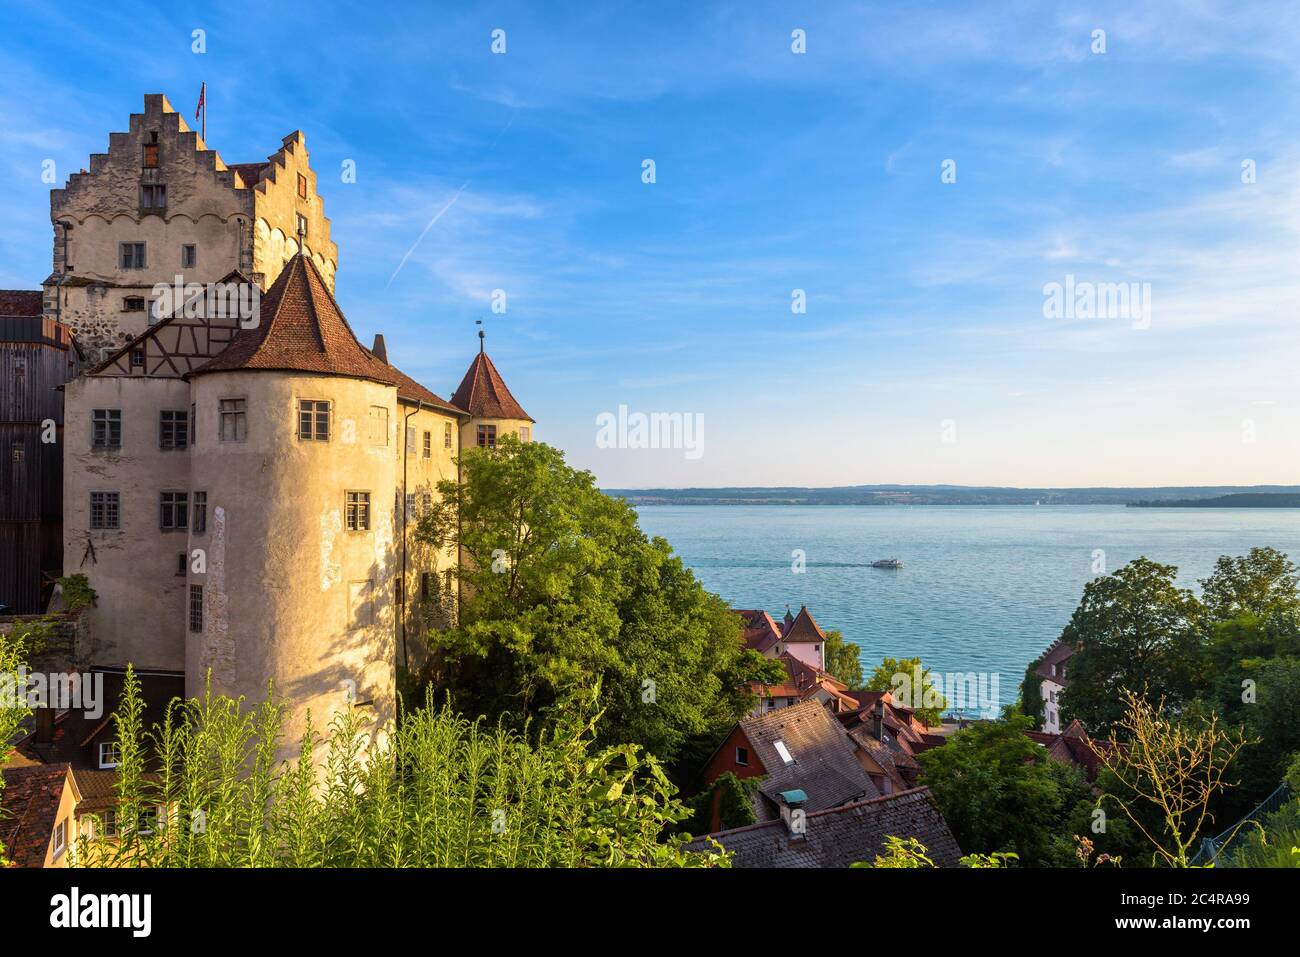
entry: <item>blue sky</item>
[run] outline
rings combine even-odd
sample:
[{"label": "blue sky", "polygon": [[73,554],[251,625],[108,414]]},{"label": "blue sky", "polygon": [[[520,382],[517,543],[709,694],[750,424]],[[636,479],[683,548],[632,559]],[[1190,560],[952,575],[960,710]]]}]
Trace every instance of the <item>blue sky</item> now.
[{"label": "blue sky", "polygon": [[[489,350],[544,438],[609,486],[826,485],[884,482],[1037,485],[1247,484],[1300,482],[1300,13],[1289,3],[938,3],[777,5],[760,3],[388,4],[354,5],[140,4],[10,3],[0,15],[0,287],[33,289],[50,271],[48,195],[40,164],[53,158],[61,178],[86,164],[154,91],[191,116],[201,80],[209,87],[208,143],[229,163],[262,160],[294,129],[303,129],[340,254],[337,296],[363,342],[382,330],[395,363],[447,396],[476,349],[474,319],[486,317]],[[704,451],[597,448],[596,417],[618,409],[703,415]],[[1122,319],[1045,318],[1043,286],[1074,281],[1150,284],[1150,328]],[[507,313],[490,314],[491,290],[507,291]],[[206,30],[207,53],[191,53],[191,30]],[[807,313],[791,313],[793,289],[806,290]],[[491,53],[492,30],[506,30],[506,53]],[[806,30],[807,53],[792,53],[792,30]],[[341,165],[354,159],[358,182],[341,183]],[[1093,30],[1105,29],[1106,52],[1091,53]],[[641,182],[645,158],[656,161],[656,183]],[[941,182],[943,161],[956,161],[956,183]],[[1257,181],[1242,183],[1243,161],[1254,160]]]}]

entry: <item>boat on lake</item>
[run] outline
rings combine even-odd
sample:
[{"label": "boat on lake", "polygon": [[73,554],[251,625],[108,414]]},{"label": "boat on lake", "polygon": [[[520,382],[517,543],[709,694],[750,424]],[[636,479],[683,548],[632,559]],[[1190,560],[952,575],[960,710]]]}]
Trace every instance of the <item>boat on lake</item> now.
[{"label": "boat on lake", "polygon": [[872,568],[878,568],[895,569],[902,568],[903,564],[901,560],[894,558],[876,560],[870,563]]}]

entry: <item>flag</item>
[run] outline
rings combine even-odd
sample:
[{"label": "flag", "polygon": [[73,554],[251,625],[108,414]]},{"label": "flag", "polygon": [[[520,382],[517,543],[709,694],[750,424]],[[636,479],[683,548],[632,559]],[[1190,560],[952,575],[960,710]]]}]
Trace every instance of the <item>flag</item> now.
[{"label": "flag", "polygon": [[206,82],[202,83],[194,120],[198,121],[204,108],[205,102],[205,98]]}]

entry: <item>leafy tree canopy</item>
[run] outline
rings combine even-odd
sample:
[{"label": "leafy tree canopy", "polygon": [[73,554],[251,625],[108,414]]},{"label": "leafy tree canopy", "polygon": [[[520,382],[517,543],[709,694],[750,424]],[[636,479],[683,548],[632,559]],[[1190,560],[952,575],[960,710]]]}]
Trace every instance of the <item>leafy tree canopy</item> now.
[{"label": "leafy tree canopy", "polygon": [[601,494],[591,473],[570,468],[559,451],[542,443],[523,443],[507,435],[495,449],[471,448],[460,459],[462,481],[439,482],[440,500],[421,521],[418,538],[439,548],[460,544],[464,557],[458,571],[465,600],[455,627],[428,635],[441,666],[434,675],[436,688],[450,690],[458,707],[472,715],[511,716],[519,723],[551,705],[571,689],[601,679],[602,742],[636,742],[668,762],[692,739],[717,736],[753,706],[748,680],[780,681],[782,666],[742,647],[739,619],[720,598],[704,590],[663,539],[650,539],[639,529],[635,512],[626,502]]},{"label": "leafy tree canopy", "polygon": [[1069,663],[1069,685],[1061,696],[1064,720],[1078,718],[1092,732],[1111,729],[1124,716],[1123,689],[1145,694],[1164,695],[1175,706],[1190,699],[1195,692],[1200,664],[1203,607],[1191,592],[1176,585],[1177,568],[1138,557],[1112,574],[1092,579],[1085,586],[1082,599],[1062,634],[1062,640],[1080,647]]},{"label": "leafy tree canopy", "polygon": [[1047,760],[1045,751],[1023,732],[1032,725],[1029,718],[1017,716],[1007,720],[977,723],[955,734],[947,744],[918,754],[924,777],[960,848],[967,853],[1015,852],[1025,867],[1069,863],[1065,858],[1072,853],[1061,838],[1069,811],[1088,793],[1074,770]]},{"label": "leafy tree canopy", "polygon": [[[941,723],[942,713],[948,706],[948,701],[934,683],[932,673],[924,667],[919,657],[899,659],[886,656],[867,679],[866,690],[877,691],[890,691],[899,704],[916,709],[918,718],[928,726],[935,726]],[[918,673],[921,677],[919,692],[915,686]]]},{"label": "leafy tree canopy", "polygon": [[860,650],[858,646],[845,640],[841,631],[834,629],[825,630],[826,639],[824,649],[825,670],[832,676],[845,683],[852,689],[862,688],[863,674],[860,659]]}]

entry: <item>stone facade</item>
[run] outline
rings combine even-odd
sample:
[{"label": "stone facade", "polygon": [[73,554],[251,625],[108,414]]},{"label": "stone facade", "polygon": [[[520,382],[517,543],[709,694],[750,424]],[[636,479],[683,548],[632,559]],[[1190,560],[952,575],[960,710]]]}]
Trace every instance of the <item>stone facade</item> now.
[{"label": "stone facade", "polygon": [[[456,461],[465,441],[476,442],[480,423],[516,433],[533,427],[480,347],[465,381],[491,373],[491,394],[520,418],[487,417],[432,393],[388,363],[381,339],[371,351],[357,341],[331,294],[337,257],[298,133],[265,165],[227,167],[201,145],[162,97],[148,97],[129,134],[114,134],[109,156],[92,158],[92,180],[75,180],[52,204],[61,211],[80,203],[71,248],[77,276],[93,275],[96,285],[55,284],[64,317],[98,342],[104,359],[66,387],[63,568],[86,575],[99,600],[84,612],[96,638],[92,667],[184,675],[187,696],[212,691],[260,702],[270,686],[287,708],[283,753],[292,755],[308,718],[322,731],[341,707],[364,707],[377,725],[394,718],[398,668],[418,670],[428,657],[423,635],[454,620],[456,549],[438,550],[414,541],[418,520],[438,498],[437,482],[457,479]],[[205,264],[192,281],[250,278],[266,287],[256,320],[180,312],[147,322],[109,308],[83,316],[92,287],[102,303],[164,276],[149,272],[131,285],[115,267],[114,251],[127,234],[172,247],[206,221],[221,261]],[[160,162],[168,171],[168,218],[138,215],[134,163],[151,127],[160,126]],[[304,175],[310,210],[305,250],[285,231],[286,219],[303,214],[298,175]]]},{"label": "stone facade", "polygon": [[332,289],[338,258],[301,131],[289,134],[265,162],[227,166],[159,93],[145,96],[143,113],[131,114],[128,131],[110,133],[108,152],[91,155],[89,169],[73,174],[64,188],[51,190],[51,220],[54,232],[53,271],[44,283],[44,315],[67,323],[91,358],[100,359],[149,327],[154,284],[174,282],[179,274],[187,282],[215,282],[236,271],[267,288],[298,249],[299,215],[305,228],[304,248]]}]

